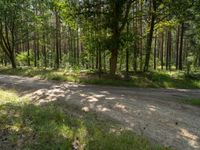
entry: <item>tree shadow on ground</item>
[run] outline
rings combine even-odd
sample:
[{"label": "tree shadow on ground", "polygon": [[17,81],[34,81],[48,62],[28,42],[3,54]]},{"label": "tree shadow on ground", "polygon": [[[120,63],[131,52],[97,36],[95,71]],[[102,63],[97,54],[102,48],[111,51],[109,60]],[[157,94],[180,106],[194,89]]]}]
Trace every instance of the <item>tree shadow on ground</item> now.
[{"label": "tree shadow on ground", "polygon": [[[74,107],[65,105],[61,106],[55,102],[50,102],[43,105],[37,105],[26,102],[24,103],[17,103],[13,102],[11,103],[7,103],[0,105],[0,149],[32,149],[43,150],[56,149],[61,150],[72,149],[73,145],[78,145],[78,150],[88,149],[93,150],[93,149],[98,150],[108,149],[111,150],[131,150],[134,148],[138,149],[149,150],[153,148],[146,140],[141,137],[137,136],[130,131],[125,130],[120,127],[112,125],[112,123],[104,118],[102,120],[100,116],[96,117],[95,113],[84,113]],[[160,148],[154,148],[157,149],[162,149]]]}]

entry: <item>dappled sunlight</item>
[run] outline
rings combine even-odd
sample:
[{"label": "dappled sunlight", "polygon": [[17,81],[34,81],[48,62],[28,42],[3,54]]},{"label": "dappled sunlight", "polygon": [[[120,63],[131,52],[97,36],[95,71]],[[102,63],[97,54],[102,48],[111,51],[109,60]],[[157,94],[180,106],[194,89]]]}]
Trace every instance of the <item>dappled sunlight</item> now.
[{"label": "dappled sunlight", "polygon": [[113,97],[107,97],[104,99],[109,100],[115,100],[117,98]]},{"label": "dappled sunlight", "polygon": [[88,107],[84,107],[83,106],[82,111],[87,112],[91,111],[90,110],[90,108]]},{"label": "dappled sunlight", "polygon": [[108,94],[106,95],[110,94],[108,91],[100,91],[100,93],[104,94]]},{"label": "dappled sunlight", "polygon": [[191,90],[189,89],[175,89],[178,91],[183,92],[187,92]]},{"label": "dappled sunlight", "polygon": [[97,102],[99,100],[94,96],[88,96],[87,99],[88,102]]},{"label": "dappled sunlight", "polygon": [[[140,99],[140,96],[136,91],[132,96],[128,97],[127,95],[123,94],[114,95],[109,89],[96,91],[96,89],[92,89],[85,86],[72,85],[68,84],[65,85],[61,84],[62,85],[50,86],[49,88],[38,90],[32,93],[32,97],[30,96],[33,100],[39,100],[35,103],[48,103],[52,101],[62,101],[71,104],[75,105],[80,106],[80,110],[87,113],[95,111],[103,114],[123,123],[126,127],[130,128],[139,134],[144,135],[150,138],[160,141],[160,139],[165,138],[169,136],[171,140],[167,140],[167,141],[163,143],[167,146],[175,146],[179,140],[187,142],[187,144],[183,144],[187,147],[194,148],[198,149],[199,144],[199,137],[196,135],[189,132],[184,128],[180,129],[173,123],[169,120],[170,114],[175,114],[175,112],[170,113],[164,109],[167,109],[161,105],[156,104],[151,101],[147,102],[145,99],[141,99],[139,104],[137,99]],[[185,122],[182,118],[176,117],[177,122]],[[150,96],[154,96],[153,93],[146,93],[147,97]],[[180,90],[179,92],[188,92],[186,91]],[[164,91],[160,94],[165,94]],[[173,137],[171,132],[175,135]],[[163,128],[165,128],[163,132]]]},{"label": "dappled sunlight", "polygon": [[119,110],[124,112],[128,112],[128,111],[125,105],[118,103],[114,105],[114,108],[119,109]]},{"label": "dappled sunlight", "polygon": [[51,89],[40,89],[35,91],[35,92],[27,94],[26,96],[27,96],[37,103],[43,103],[47,102],[54,101],[58,100],[59,98],[63,98],[65,97],[67,92],[68,92],[70,91],[65,91],[65,88],[57,86],[53,86],[51,87],[49,88]]},{"label": "dappled sunlight", "polygon": [[[44,149],[46,146],[46,149],[67,149],[71,146],[72,141],[73,143],[74,136],[78,136],[82,144],[86,144],[86,135],[82,134],[88,129],[80,122],[74,122],[76,128],[69,124],[70,118],[66,118],[62,111],[56,107],[48,106],[45,107],[37,106],[28,103],[24,104],[19,103],[18,106],[12,104],[8,104],[4,105],[3,109],[8,112],[7,114],[0,114],[0,118],[2,122],[0,126],[0,140],[2,140],[0,144],[0,148],[7,149],[34,149],[38,147]],[[12,116],[14,115],[9,114],[9,108],[15,110],[19,117]]]},{"label": "dappled sunlight", "polygon": [[200,149],[200,143],[199,145],[200,140],[200,137],[199,137],[196,135],[192,133],[186,129],[185,128],[181,128],[179,129],[180,131],[178,133],[177,138],[182,138],[187,142],[188,142],[189,145],[192,145],[190,146],[196,149]]},{"label": "dappled sunlight", "polygon": [[[44,105],[37,105],[33,104],[29,101],[23,103],[17,98],[17,103],[2,103],[0,96],[0,109],[5,113],[0,113],[0,149],[71,149],[73,144],[76,142],[78,143],[78,149],[82,150],[85,149],[110,149],[110,144],[112,144],[112,150],[120,149],[124,149],[131,150],[134,148],[139,149],[143,149],[148,150],[154,148],[149,142],[142,137],[136,135],[130,130],[126,128],[119,126],[107,119],[103,115],[102,117],[98,116],[99,120],[95,117],[97,115],[89,112],[90,107],[83,107],[82,109],[89,113],[83,113],[77,109],[63,103],[60,105],[54,101],[50,101]],[[102,105],[96,105],[94,108],[99,112],[111,111]],[[42,94],[47,91],[43,90],[39,91],[38,94]],[[63,98],[61,102],[65,102]],[[69,113],[65,111],[65,110],[69,110]],[[76,115],[72,114],[76,111]],[[58,90],[54,91],[58,93]]]},{"label": "dappled sunlight", "polygon": [[97,107],[97,111],[103,112],[107,112],[111,110],[107,108],[102,106],[103,105],[98,105]]},{"label": "dappled sunlight", "polygon": [[157,110],[158,108],[156,106],[152,105],[147,105],[147,108],[152,112],[158,111]]}]

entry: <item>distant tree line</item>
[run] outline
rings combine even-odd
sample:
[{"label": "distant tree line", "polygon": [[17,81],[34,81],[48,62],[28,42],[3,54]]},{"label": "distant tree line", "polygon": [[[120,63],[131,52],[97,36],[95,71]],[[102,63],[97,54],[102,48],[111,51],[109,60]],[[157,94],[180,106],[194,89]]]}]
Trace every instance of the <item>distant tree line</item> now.
[{"label": "distant tree line", "polygon": [[180,70],[187,69],[190,67],[197,69],[200,67],[200,2],[192,0],[45,0],[41,1],[35,0],[0,0],[0,58],[1,64],[6,66],[11,64],[12,68],[17,68],[17,66],[29,66],[51,68],[57,69],[67,67],[76,67],[96,70],[100,72],[109,72],[113,75],[117,72],[124,72],[128,73],[134,71],[148,71],[153,69]]}]

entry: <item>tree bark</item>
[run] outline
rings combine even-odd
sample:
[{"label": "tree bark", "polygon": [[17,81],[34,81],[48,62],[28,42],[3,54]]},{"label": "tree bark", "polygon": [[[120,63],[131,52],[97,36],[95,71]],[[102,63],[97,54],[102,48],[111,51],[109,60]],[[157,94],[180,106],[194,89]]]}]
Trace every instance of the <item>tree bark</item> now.
[{"label": "tree bark", "polygon": [[172,37],[171,36],[171,32],[169,28],[167,39],[167,45],[166,58],[166,70],[171,70],[171,45],[172,47],[171,43]]},{"label": "tree bark", "polygon": [[111,75],[115,75],[117,67],[117,63],[118,53],[118,49],[113,49],[111,52],[110,65],[110,73]]},{"label": "tree bark", "polygon": [[163,71],[164,65],[164,33],[162,31],[161,38],[161,49],[160,47],[161,51],[161,68]]},{"label": "tree bark", "polygon": [[[157,2],[158,1],[154,0],[152,2],[153,7],[153,11],[151,15],[151,19],[150,23],[149,27],[150,25],[150,31],[147,35],[146,50],[146,55],[145,59],[144,72],[148,71],[149,69],[150,56],[151,54],[152,42],[154,31],[155,22],[156,18]],[[151,8],[151,5],[150,6]]]},{"label": "tree bark", "polygon": [[179,66],[179,49],[180,41],[179,43],[180,39],[180,26],[178,26],[177,34],[176,45],[176,70],[178,70]]},{"label": "tree bark", "polygon": [[59,37],[60,33],[59,35],[60,29],[60,21],[59,16],[57,11],[55,11],[56,23],[56,52],[55,65],[55,69],[59,69],[60,65],[60,41]]},{"label": "tree bark", "polygon": [[183,55],[182,57],[183,53],[183,44],[184,30],[184,23],[182,23],[181,26],[181,32],[180,45],[179,58],[179,70],[182,70],[183,68],[183,64],[182,63]]},{"label": "tree bark", "polygon": [[154,30],[155,20],[156,18],[154,14],[152,14],[152,16],[150,26],[150,31],[147,35],[146,51],[145,63],[144,68],[144,72],[148,71],[149,69],[150,56],[151,54],[152,42]]},{"label": "tree bark", "polygon": [[34,67],[37,67],[37,49],[36,38],[36,34],[34,32],[34,39],[33,43],[34,55]]},{"label": "tree bark", "polygon": [[154,70],[158,69],[157,68],[157,61],[156,63],[157,59],[157,37],[155,37],[155,41],[154,52]]},{"label": "tree bark", "polygon": [[16,69],[17,67],[16,62],[16,58],[15,49],[13,48],[10,58],[11,64],[13,69]]}]

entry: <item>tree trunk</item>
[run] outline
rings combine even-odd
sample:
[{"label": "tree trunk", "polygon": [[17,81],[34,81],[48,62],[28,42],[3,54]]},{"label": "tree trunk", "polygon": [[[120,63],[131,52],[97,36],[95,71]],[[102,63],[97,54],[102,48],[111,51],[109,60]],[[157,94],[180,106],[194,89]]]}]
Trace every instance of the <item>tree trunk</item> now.
[{"label": "tree trunk", "polygon": [[[130,49],[126,48],[126,76],[128,76],[129,68],[129,50]],[[127,23],[127,35],[129,32],[129,23]],[[136,59],[135,57],[134,59]]]},{"label": "tree trunk", "polygon": [[169,31],[167,31],[166,38],[166,44],[167,44],[165,48],[166,50],[166,70],[169,70]]},{"label": "tree trunk", "polygon": [[11,64],[13,69],[16,69],[17,68],[16,61],[16,57],[15,50],[13,48],[10,58]]},{"label": "tree trunk", "polygon": [[102,69],[102,60],[101,51],[101,47],[99,50],[98,61],[99,59],[98,73],[99,71],[99,77],[101,77]]},{"label": "tree trunk", "polygon": [[179,70],[182,70],[183,69],[182,60],[183,55],[182,57],[183,53],[183,44],[184,30],[184,23],[182,23],[181,26],[181,34],[180,45],[179,58]]},{"label": "tree trunk", "polygon": [[180,26],[178,26],[177,34],[176,45],[176,70],[178,70],[179,66],[179,48],[180,42],[179,44],[180,38]]},{"label": "tree trunk", "polygon": [[144,72],[148,71],[149,69],[150,55],[151,54],[152,42],[154,30],[155,20],[156,18],[154,14],[152,14],[152,16],[150,26],[150,31],[147,35],[146,51],[145,63],[144,68]]},{"label": "tree trunk", "polygon": [[119,50],[120,44],[119,45],[120,41],[120,37],[119,24],[116,24],[116,25],[113,30],[113,33],[112,38],[113,44],[111,50],[110,66],[110,73],[111,75],[115,75],[117,68],[117,62]]},{"label": "tree trunk", "polygon": [[111,75],[115,75],[117,67],[117,63],[118,53],[118,48],[116,51],[115,49],[111,51],[110,65],[110,73]]},{"label": "tree trunk", "polygon": [[[143,67],[143,38],[140,39],[140,45],[139,43],[140,47],[140,71],[142,71]],[[140,28],[140,35],[142,38],[143,34],[143,18],[141,14],[140,21],[140,26],[139,24]],[[143,12],[143,3],[144,2],[140,1],[140,10],[142,14]]]},{"label": "tree trunk", "polygon": [[46,46],[45,33],[43,33],[43,48],[42,46],[43,52],[43,56],[44,58],[43,63],[46,69],[47,65],[47,57],[46,50]]},{"label": "tree trunk", "polygon": [[36,36],[34,32],[34,39],[33,43],[34,51],[34,67],[37,67],[37,51],[36,40]]},{"label": "tree trunk", "polygon": [[119,24],[117,24],[113,30],[113,33],[112,38],[113,44],[111,50],[110,66],[110,73],[111,75],[115,75],[117,68],[117,63],[118,55],[120,44],[119,45],[120,41],[120,35],[119,28]]},{"label": "tree trunk", "polygon": [[171,72],[171,65],[172,61],[171,63],[171,59],[172,55],[171,57],[172,49],[172,34],[170,30],[169,32],[169,69]]},{"label": "tree trunk", "polygon": [[77,30],[77,65],[81,64],[80,63],[80,43],[79,38],[80,40],[79,33],[79,27]]},{"label": "tree trunk", "polygon": [[171,39],[172,37],[171,36],[171,32],[169,28],[167,39],[167,45],[166,58],[166,70],[171,70],[171,45],[172,47],[171,43]]},{"label": "tree trunk", "polygon": [[156,58],[157,60],[157,38],[155,36],[155,40],[154,53],[154,70],[158,69],[157,68],[157,65],[156,60],[157,62]]},{"label": "tree trunk", "polygon": [[60,48],[59,39],[60,26],[60,22],[58,14],[58,12],[54,12],[57,14],[55,14],[56,20],[56,53],[55,64],[55,68],[58,69],[59,69],[60,65],[60,54],[59,56],[60,52]]},{"label": "tree trunk", "polygon": [[129,51],[130,50],[126,49],[126,73],[128,76],[129,68]]},{"label": "tree trunk", "polygon": [[32,65],[30,63],[30,47],[29,36],[29,32],[27,32],[27,42],[26,40],[27,44],[26,42],[27,48],[26,46],[27,52],[27,62],[28,66]]}]

